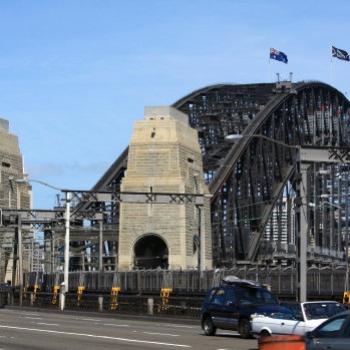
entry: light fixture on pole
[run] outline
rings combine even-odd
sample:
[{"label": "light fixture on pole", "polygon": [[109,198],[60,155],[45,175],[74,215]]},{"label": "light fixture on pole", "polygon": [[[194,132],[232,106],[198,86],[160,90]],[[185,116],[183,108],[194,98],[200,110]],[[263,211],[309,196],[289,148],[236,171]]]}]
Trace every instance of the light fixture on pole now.
[{"label": "light fixture on pole", "polygon": [[16,179],[14,180],[15,182],[20,184],[33,183],[37,183],[47,187],[61,192],[63,190],[59,188],[43,181],[35,179],[25,178],[19,178],[21,179]]},{"label": "light fixture on pole", "polygon": [[230,143],[234,143],[242,139],[251,139],[256,138],[265,140],[273,143],[279,145],[289,148],[295,149],[299,151],[300,151],[300,146],[286,144],[285,142],[277,140],[273,138],[266,136],[262,134],[230,134],[225,136],[225,141],[229,142]]}]

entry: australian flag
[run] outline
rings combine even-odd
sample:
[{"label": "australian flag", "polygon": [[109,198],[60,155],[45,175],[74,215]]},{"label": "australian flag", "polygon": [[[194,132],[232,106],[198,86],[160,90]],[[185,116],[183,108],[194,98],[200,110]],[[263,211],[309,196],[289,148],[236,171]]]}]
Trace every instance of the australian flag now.
[{"label": "australian flag", "polygon": [[287,64],[288,63],[288,59],[286,54],[281,51],[277,50],[273,48],[270,48],[270,59],[274,59],[282,62]]},{"label": "australian flag", "polygon": [[342,60],[349,61],[350,61],[349,55],[346,50],[339,49],[333,46],[332,47],[332,56]]}]

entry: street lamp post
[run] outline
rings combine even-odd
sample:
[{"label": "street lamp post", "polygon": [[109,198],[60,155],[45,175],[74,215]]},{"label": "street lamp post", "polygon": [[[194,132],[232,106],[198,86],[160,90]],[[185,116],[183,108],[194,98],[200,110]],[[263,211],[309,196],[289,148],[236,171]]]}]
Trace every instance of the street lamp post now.
[{"label": "street lamp post", "polygon": [[[16,280],[18,276],[19,296],[19,305],[22,306],[23,302],[23,258],[22,235],[22,228],[21,215],[18,214],[16,220],[17,221],[15,229],[15,248],[13,253],[12,276],[12,285],[15,286]],[[20,209],[19,204],[18,198],[19,198],[18,194],[18,190],[16,181],[15,180],[16,186],[16,210]],[[14,180],[13,176],[9,176],[9,180],[11,185],[12,193],[14,190],[12,186],[12,181]],[[18,275],[17,272],[17,260],[18,262]],[[11,206],[11,203],[8,204]]]},{"label": "street lamp post", "polygon": [[65,202],[66,206],[65,213],[65,239],[64,262],[64,291],[61,291],[61,303],[60,307],[62,311],[63,311],[65,307],[65,301],[67,292],[68,294],[69,288],[69,256],[70,234],[70,213],[71,197],[71,193],[69,192],[65,192]]},{"label": "street lamp post", "polygon": [[22,228],[21,217],[22,216],[18,215],[17,221],[17,229],[16,227],[17,232],[18,246],[18,250],[19,278],[19,299],[20,306],[22,306],[23,298],[23,263],[22,244]]},{"label": "street lamp post", "polygon": [[[19,305],[22,306],[23,300],[23,266],[22,235],[22,231],[21,216],[17,214],[17,221],[15,229],[15,237],[14,241],[15,241],[13,256],[12,277],[12,285],[14,288],[16,282],[18,276],[19,298]],[[18,272],[17,269],[17,261],[18,263]]]}]

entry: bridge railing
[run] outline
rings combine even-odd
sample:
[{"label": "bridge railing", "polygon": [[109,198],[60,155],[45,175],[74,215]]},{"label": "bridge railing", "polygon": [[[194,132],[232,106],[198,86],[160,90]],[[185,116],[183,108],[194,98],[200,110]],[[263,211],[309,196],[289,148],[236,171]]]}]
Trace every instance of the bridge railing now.
[{"label": "bridge railing", "polygon": [[[79,286],[84,286],[86,291],[109,293],[112,287],[120,287],[122,293],[153,294],[159,294],[160,288],[172,288],[175,294],[203,295],[210,287],[219,285],[221,280],[228,275],[234,275],[246,279],[257,281],[270,287],[272,292],[281,296],[292,296],[297,294],[297,272],[295,267],[291,266],[266,267],[256,266],[238,266],[231,269],[220,269],[200,272],[196,270],[169,271],[159,270],[138,270],[122,272],[70,272],[69,277],[70,292],[76,292]],[[314,296],[328,296],[339,295],[343,293],[346,273],[345,267],[335,268],[330,267],[324,268],[310,267],[308,271],[308,294]],[[54,286],[63,282],[63,273],[47,274],[31,272],[24,275],[24,283],[26,290],[32,290],[36,284],[39,292],[52,292]]]}]

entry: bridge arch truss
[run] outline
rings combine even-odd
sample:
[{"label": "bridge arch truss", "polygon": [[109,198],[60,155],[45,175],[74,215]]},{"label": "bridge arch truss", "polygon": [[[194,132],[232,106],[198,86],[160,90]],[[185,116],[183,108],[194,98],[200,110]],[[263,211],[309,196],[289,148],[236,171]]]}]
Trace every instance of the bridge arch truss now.
[{"label": "bridge arch truss", "polygon": [[[297,149],[285,145],[325,149],[347,149],[350,143],[349,124],[349,102],[340,92],[328,85],[318,82],[306,82],[295,84],[285,82],[280,84],[218,85],[199,90],[178,101],[175,106],[190,116],[191,123],[199,132],[206,176],[212,196],[212,210],[213,250],[216,265],[229,266],[238,261],[265,260],[282,260],[295,259],[297,232],[300,227],[301,215],[306,217],[311,257],[322,261],[322,257],[342,259],[344,251],[344,224],[347,208],[349,171],[347,164],[313,162],[308,169],[307,183],[301,183]],[[231,134],[246,135],[235,144],[228,144],[225,137]],[[342,210],[334,206],[325,206],[319,198],[329,195],[328,200],[343,205]],[[304,187],[304,198],[300,198],[300,187]],[[309,209],[309,204],[314,204],[313,210]],[[281,142],[271,142],[268,138]]]},{"label": "bridge arch truss", "polygon": [[[341,262],[344,258],[344,246],[349,223],[348,217],[350,172],[348,150],[350,143],[350,104],[346,97],[332,86],[319,82],[302,82],[298,83],[283,82],[275,84],[270,83],[252,84],[224,84],[209,86],[189,94],[175,103],[174,107],[189,115],[190,125],[197,129],[202,152],[205,178],[212,195],[211,210],[214,266],[232,266],[239,262],[262,261],[272,263],[279,261],[288,265],[295,259],[298,233],[302,219],[307,222],[307,230],[309,249],[309,260],[320,264],[332,261]],[[307,178],[303,180],[299,163],[300,152],[295,146],[305,149],[341,150],[341,161],[311,162],[307,168]],[[120,183],[127,164],[127,148],[101,178],[93,189],[119,191]],[[246,136],[233,144],[226,142],[226,135],[241,134]],[[117,224],[118,214],[118,203],[110,222]],[[325,205],[325,194],[332,205]]]}]

